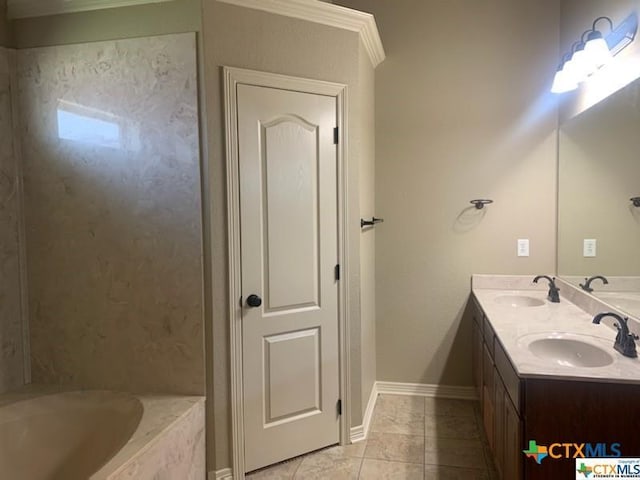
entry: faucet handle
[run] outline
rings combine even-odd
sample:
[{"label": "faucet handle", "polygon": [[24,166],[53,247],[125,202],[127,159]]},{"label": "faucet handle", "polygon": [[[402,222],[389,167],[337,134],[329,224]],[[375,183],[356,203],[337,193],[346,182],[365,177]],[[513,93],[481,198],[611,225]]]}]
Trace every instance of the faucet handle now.
[{"label": "faucet handle", "polygon": [[614,327],[615,326],[619,328],[628,327],[628,317],[618,316],[617,316],[616,320],[617,320],[621,323],[614,323]]}]

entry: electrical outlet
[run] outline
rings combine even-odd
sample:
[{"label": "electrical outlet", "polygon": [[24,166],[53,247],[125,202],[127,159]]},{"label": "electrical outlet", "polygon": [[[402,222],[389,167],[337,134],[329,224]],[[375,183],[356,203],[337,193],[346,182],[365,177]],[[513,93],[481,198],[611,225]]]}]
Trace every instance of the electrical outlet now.
[{"label": "electrical outlet", "polygon": [[586,257],[596,257],[596,239],[584,239],[583,244],[583,256]]},{"label": "electrical outlet", "polygon": [[517,255],[520,257],[528,257],[529,255],[529,239],[518,239],[517,242]]}]

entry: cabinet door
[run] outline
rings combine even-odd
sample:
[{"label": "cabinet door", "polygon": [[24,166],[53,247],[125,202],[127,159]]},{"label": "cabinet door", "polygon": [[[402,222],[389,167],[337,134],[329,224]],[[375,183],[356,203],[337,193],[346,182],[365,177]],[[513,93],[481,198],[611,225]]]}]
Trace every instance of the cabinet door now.
[{"label": "cabinet door", "polygon": [[506,480],[518,480],[522,479],[522,451],[523,447],[522,442],[522,423],[514,406],[508,396],[505,396],[504,409],[504,456],[503,463],[502,478]]},{"label": "cabinet door", "polygon": [[472,330],[472,359],[473,379],[479,399],[482,405],[482,398],[483,382],[482,378],[483,364],[482,352],[483,346],[483,342],[482,331],[478,324],[474,320]]},{"label": "cabinet door", "polygon": [[504,474],[503,464],[505,459],[506,441],[505,435],[506,431],[505,420],[506,422],[505,403],[509,402],[503,382],[496,369],[494,367],[494,403],[495,407],[494,418],[494,445],[493,454],[494,452],[495,465],[501,478],[506,480],[511,478]]},{"label": "cabinet door", "polygon": [[482,397],[483,413],[483,421],[489,445],[492,450],[494,449],[494,414],[495,410],[493,384],[493,361],[486,344],[483,344],[483,393]]}]

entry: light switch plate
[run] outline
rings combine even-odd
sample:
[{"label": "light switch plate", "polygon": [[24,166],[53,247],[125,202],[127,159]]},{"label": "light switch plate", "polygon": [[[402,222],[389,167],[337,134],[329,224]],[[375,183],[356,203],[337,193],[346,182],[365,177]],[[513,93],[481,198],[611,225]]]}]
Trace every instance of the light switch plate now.
[{"label": "light switch plate", "polygon": [[583,256],[586,257],[596,257],[596,239],[584,239],[583,244]]},{"label": "light switch plate", "polygon": [[528,257],[529,255],[529,239],[518,239],[517,242],[517,253],[518,257]]}]

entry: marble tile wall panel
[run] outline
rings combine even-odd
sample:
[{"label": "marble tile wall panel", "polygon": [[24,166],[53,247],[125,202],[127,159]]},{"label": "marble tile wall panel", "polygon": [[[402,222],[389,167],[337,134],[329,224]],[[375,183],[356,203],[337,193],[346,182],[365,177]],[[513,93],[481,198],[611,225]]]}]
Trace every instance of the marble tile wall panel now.
[{"label": "marble tile wall panel", "polygon": [[21,318],[21,291],[19,238],[21,201],[18,177],[18,164],[14,149],[14,145],[11,72],[15,59],[13,51],[0,47],[0,393],[22,386],[24,378],[23,328]]},{"label": "marble tile wall panel", "polygon": [[105,388],[136,392],[166,392],[202,395],[204,389],[202,242],[195,33],[20,50],[18,57],[20,124],[25,173],[25,204],[33,380],[37,382],[71,384],[87,388]]},{"label": "marble tile wall panel", "polygon": [[108,476],[105,480],[148,480],[163,479],[204,480],[206,476],[205,455],[205,420],[204,399],[192,407],[187,413],[177,420],[158,438],[143,449],[116,472]]}]

